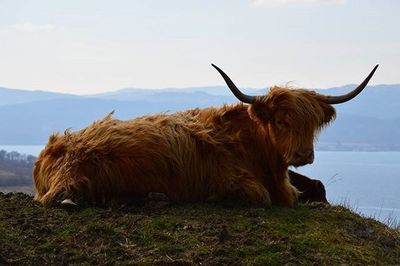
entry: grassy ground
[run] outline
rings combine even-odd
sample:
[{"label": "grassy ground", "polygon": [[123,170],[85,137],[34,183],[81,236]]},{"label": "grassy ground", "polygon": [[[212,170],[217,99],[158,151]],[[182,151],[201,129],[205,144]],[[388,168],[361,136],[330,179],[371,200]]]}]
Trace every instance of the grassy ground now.
[{"label": "grassy ground", "polygon": [[159,207],[150,203],[140,207],[88,208],[73,210],[43,208],[32,201],[32,197],[21,193],[13,194],[0,194],[0,264],[32,265],[53,264],[96,264],[185,265],[189,264],[210,265],[237,265],[328,264],[378,264],[387,265],[400,264],[400,231],[386,226],[374,220],[363,218],[342,207],[332,207],[320,204],[300,205],[293,208],[284,208],[276,207],[269,209],[225,206],[205,204]]}]

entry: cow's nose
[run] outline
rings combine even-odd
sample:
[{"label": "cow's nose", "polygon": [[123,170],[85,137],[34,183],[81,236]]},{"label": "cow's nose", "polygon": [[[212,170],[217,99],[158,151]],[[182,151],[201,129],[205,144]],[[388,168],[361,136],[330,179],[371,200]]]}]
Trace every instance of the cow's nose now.
[{"label": "cow's nose", "polygon": [[310,150],[308,156],[308,160],[310,164],[313,163],[314,159],[314,151],[312,150]]},{"label": "cow's nose", "polygon": [[296,152],[296,155],[301,158],[305,160],[306,162],[307,160],[307,163],[311,164],[314,160],[314,151],[311,149],[307,150],[305,150]]}]

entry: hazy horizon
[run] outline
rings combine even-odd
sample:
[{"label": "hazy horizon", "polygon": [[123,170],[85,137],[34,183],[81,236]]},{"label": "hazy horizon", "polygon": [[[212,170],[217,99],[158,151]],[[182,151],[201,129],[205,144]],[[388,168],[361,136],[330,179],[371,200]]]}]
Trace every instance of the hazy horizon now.
[{"label": "hazy horizon", "polygon": [[[130,86],[122,88],[114,88],[106,89],[103,91],[91,92],[87,93],[78,91],[68,92],[56,90],[46,90],[38,88],[25,88],[5,87],[0,84],[0,88],[14,90],[19,91],[17,90],[36,92],[41,92],[62,93],[75,95],[82,96],[87,96],[105,93],[109,93],[132,89],[154,90],[154,91],[161,90],[175,89],[184,91],[186,89],[192,89],[197,88],[201,89],[208,88],[227,87],[227,93],[230,92],[227,86],[222,84],[216,85],[195,86],[177,87],[144,87],[138,86],[136,87]],[[335,86],[325,87],[306,88],[304,89],[317,90],[326,90],[354,85],[355,86],[359,84],[354,83],[352,84],[344,84]],[[280,86],[284,86],[288,84],[290,85],[291,88],[298,88],[289,84],[292,83],[282,84],[277,84],[269,85],[262,87],[244,87],[244,89],[249,89],[260,90],[267,89],[275,85]],[[399,83],[386,84],[372,84],[367,86],[385,86],[400,85],[400,81]]]},{"label": "hazy horizon", "polygon": [[0,74],[0,87],[82,94],[98,93],[132,87],[145,89],[199,87],[225,85],[220,76],[209,64],[214,63],[226,71],[240,87],[263,88],[272,85],[282,85],[290,82],[291,86],[309,88],[326,88],[361,82],[373,67],[379,63],[380,67],[370,84],[400,84],[398,72],[400,68],[400,35],[399,18],[400,2],[393,0],[378,1],[368,0],[287,0],[186,1],[174,0],[128,1],[124,0],[112,1],[59,1],[8,0],[0,2]]}]

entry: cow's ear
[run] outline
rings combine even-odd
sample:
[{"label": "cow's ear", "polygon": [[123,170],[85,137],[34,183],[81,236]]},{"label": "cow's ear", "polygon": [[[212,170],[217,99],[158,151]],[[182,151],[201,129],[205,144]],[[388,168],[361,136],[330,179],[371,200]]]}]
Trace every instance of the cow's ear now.
[{"label": "cow's ear", "polygon": [[256,103],[250,105],[248,109],[248,112],[251,119],[259,123],[264,124],[268,123],[271,120],[272,116],[272,111],[268,104],[266,103]]},{"label": "cow's ear", "polygon": [[331,105],[327,104],[324,103],[323,109],[324,113],[324,119],[323,123],[326,124],[327,124],[334,120],[336,116],[336,112],[334,108]]}]

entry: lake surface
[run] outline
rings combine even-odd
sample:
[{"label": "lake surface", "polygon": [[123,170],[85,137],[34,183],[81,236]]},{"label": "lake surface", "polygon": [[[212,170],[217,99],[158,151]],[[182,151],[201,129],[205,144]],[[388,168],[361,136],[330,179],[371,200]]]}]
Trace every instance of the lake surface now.
[{"label": "lake surface", "polygon": [[[355,211],[361,213],[366,216],[390,223],[394,220],[400,223],[400,152],[352,152],[330,151],[317,151],[315,161],[312,165],[299,168],[294,170],[313,178],[320,179],[326,186],[328,200],[334,204],[342,204],[350,207]],[[31,154],[37,156],[45,146],[7,145],[0,145],[0,150],[15,151],[20,153]]]},{"label": "lake surface", "polygon": [[314,164],[296,169],[301,173],[311,177],[320,179],[326,186],[328,200],[332,203],[343,204],[347,206],[351,206],[352,209],[369,217],[373,217],[379,220],[390,223],[394,220],[400,222],[400,152],[352,152],[318,151]]}]

